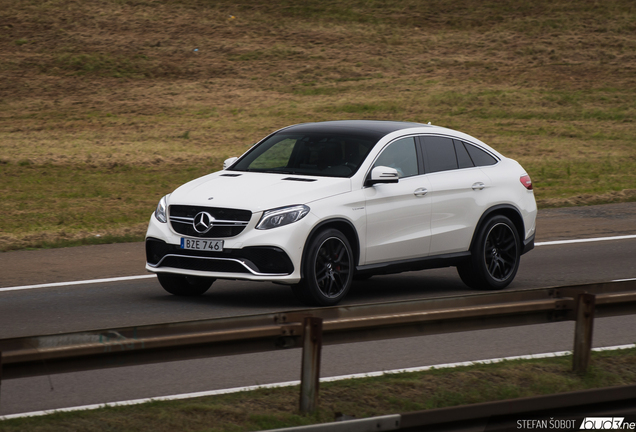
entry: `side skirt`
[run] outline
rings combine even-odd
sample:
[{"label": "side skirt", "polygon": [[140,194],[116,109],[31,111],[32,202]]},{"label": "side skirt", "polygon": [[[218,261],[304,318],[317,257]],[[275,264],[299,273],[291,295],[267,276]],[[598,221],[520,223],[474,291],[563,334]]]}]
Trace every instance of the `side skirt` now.
[{"label": "side skirt", "polygon": [[356,266],[356,275],[371,275],[392,274],[410,271],[416,271],[428,269],[455,266],[469,258],[471,254],[470,251],[456,253],[439,255],[429,257],[397,261],[360,266]]}]

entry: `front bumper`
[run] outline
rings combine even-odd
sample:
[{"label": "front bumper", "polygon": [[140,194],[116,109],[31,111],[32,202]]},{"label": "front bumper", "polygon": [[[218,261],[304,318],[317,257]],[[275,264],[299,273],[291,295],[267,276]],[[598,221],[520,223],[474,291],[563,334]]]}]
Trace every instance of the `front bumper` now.
[{"label": "front bumper", "polygon": [[521,255],[525,254],[533,249],[534,249],[535,244],[535,234],[533,233],[529,238],[524,241],[523,247],[521,253]]},{"label": "front bumper", "polygon": [[294,269],[293,263],[287,254],[280,248],[264,246],[258,247],[249,247],[241,249],[231,249],[220,252],[194,251],[182,249],[177,245],[169,244],[162,240],[150,237],[146,239],[146,256],[147,266],[157,271],[173,268],[195,271],[219,273],[238,273],[248,276],[270,277],[275,276],[287,276],[293,273]]},{"label": "front bumper", "polygon": [[239,235],[223,238],[224,248],[223,252],[200,251],[180,249],[181,237],[188,237],[173,231],[169,223],[161,223],[151,216],[146,237],[146,270],[155,273],[168,273],[197,276],[220,279],[234,279],[278,282],[288,284],[298,283],[301,278],[300,273],[303,246],[316,218],[310,213],[300,221],[281,227],[268,230],[256,230],[255,227],[260,219],[261,213],[255,213],[245,228]]}]

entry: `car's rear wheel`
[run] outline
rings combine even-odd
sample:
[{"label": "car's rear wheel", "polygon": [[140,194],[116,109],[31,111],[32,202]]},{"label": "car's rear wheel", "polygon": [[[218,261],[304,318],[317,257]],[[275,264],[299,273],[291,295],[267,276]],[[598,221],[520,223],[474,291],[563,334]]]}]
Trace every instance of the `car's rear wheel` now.
[{"label": "car's rear wheel", "polygon": [[181,275],[161,273],[157,273],[157,277],[162,287],[171,294],[181,296],[198,296],[204,294],[211,286],[215,279],[201,277]]},{"label": "car's rear wheel", "polygon": [[307,246],[303,264],[303,278],[299,284],[292,286],[293,291],[300,301],[308,305],[317,306],[328,306],[335,305],[345,297],[351,286],[353,278],[353,256],[351,247],[346,236],[336,229],[327,229],[320,232],[310,240]]},{"label": "car's rear wheel", "polygon": [[497,215],[488,219],[486,223],[481,226],[471,250],[471,258],[457,267],[458,272],[463,282],[471,288],[485,290],[499,290],[508,286],[513,280],[519,268],[521,246],[518,233],[513,223],[506,217],[502,215]]}]

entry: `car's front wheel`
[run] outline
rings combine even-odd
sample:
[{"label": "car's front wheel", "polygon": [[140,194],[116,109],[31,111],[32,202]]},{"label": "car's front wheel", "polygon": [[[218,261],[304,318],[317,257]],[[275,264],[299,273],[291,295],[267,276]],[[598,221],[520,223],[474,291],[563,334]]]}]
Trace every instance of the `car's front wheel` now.
[{"label": "car's front wheel", "polygon": [[337,304],[345,297],[352,284],[354,268],[352,249],[346,236],[336,229],[327,229],[320,232],[310,240],[307,246],[303,263],[303,278],[299,284],[292,286],[292,290],[302,303],[313,306],[329,306]]},{"label": "car's front wheel", "polygon": [[204,294],[211,286],[215,279],[201,277],[181,275],[161,273],[157,273],[157,277],[162,287],[171,294],[181,296],[198,296]]},{"label": "car's front wheel", "polygon": [[519,268],[521,246],[518,233],[513,223],[506,217],[502,215],[494,215],[483,224],[478,232],[471,250],[471,258],[457,267],[458,272],[463,282],[471,288],[485,290],[499,290],[504,288],[512,282]]}]

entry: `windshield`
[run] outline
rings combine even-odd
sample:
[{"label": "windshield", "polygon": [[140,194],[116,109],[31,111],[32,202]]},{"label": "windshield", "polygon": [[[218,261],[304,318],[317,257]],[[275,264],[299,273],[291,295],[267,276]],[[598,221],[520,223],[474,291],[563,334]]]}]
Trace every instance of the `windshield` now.
[{"label": "windshield", "polygon": [[251,150],[232,167],[231,171],[243,171],[338,177],[350,177],[356,172],[376,142],[359,136],[333,133],[288,133],[280,132],[269,137]]}]

